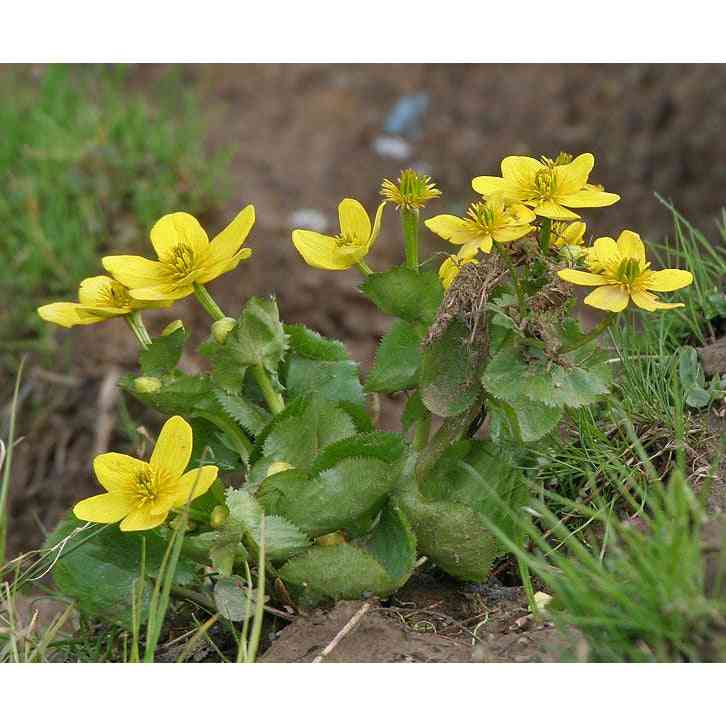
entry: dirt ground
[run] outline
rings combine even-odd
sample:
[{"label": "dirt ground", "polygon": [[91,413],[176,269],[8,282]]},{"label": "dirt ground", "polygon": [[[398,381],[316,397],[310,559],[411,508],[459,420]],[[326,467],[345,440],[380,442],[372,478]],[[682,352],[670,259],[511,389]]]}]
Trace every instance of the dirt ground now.
[{"label": "dirt ground", "polygon": [[[233,198],[222,216],[203,220],[212,233],[245,204],[255,203],[258,219],[248,244],[255,250],[251,260],[210,287],[224,309],[234,315],[248,296],[276,293],[284,320],[302,323],[344,341],[366,369],[387,323],[356,290],[357,272],[330,273],[306,267],[290,242],[291,217],[297,209],[319,210],[332,230],[337,226],[336,205],[344,195],[360,199],[370,211],[377,202],[379,181],[412,164],[426,168],[445,194],[429,211],[461,211],[473,196],[469,185],[473,175],[498,173],[498,163],[505,154],[554,155],[561,151],[592,151],[598,160],[592,180],[623,196],[618,206],[589,213],[592,234],[616,234],[626,226],[654,239],[669,234],[671,218],[652,193],[657,190],[713,238],[726,184],[726,146],[722,138],[722,120],[726,115],[726,66],[474,65],[384,65],[194,66],[183,71],[201,95],[210,133],[210,149],[232,149]],[[26,438],[17,446],[11,497],[9,542],[11,554],[38,546],[69,504],[96,491],[91,470],[92,456],[118,444],[116,379],[134,367],[136,347],[120,321],[57,333],[60,344],[57,363],[49,370],[30,358],[21,398],[19,433]],[[371,637],[398,638],[401,660],[431,660],[436,654],[419,646],[420,635],[386,609],[371,612],[335,657],[356,660],[356,642],[373,649]],[[305,627],[281,636],[266,657],[306,660],[334,634],[353,608],[345,603],[330,614],[311,615]],[[398,98],[413,93],[428,93],[428,107],[415,130],[404,135],[411,154],[404,160],[382,157],[374,147]],[[375,270],[402,258],[401,236],[393,209],[385,214],[383,232],[368,262]],[[208,320],[190,300],[148,316],[152,335],[177,316],[206,334]],[[471,635],[450,639],[445,630],[435,634],[438,660],[472,660]],[[141,89],[169,70],[162,66],[146,66],[135,69],[131,81]],[[396,427],[396,401],[385,405],[383,425]],[[508,659],[507,654],[481,648],[476,659]],[[427,232],[423,238],[428,255],[444,248]],[[201,363],[192,353],[182,363],[190,370]],[[462,607],[470,600],[459,593]]]}]

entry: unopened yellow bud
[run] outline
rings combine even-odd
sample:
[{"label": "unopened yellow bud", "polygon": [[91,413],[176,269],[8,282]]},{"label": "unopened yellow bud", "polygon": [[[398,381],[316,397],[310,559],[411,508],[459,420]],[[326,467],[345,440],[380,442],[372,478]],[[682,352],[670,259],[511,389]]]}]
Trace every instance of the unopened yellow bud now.
[{"label": "unopened yellow bud", "polygon": [[269,477],[284,471],[289,470],[295,468],[287,462],[281,461],[277,462],[273,462],[268,468],[266,476]]},{"label": "unopened yellow bud", "polygon": [[335,532],[320,536],[316,540],[316,544],[323,546],[332,546],[342,544],[346,542],[344,534],[340,531]]},{"label": "unopened yellow bud", "polygon": [[133,384],[136,392],[144,394],[152,394],[158,392],[161,388],[161,382],[158,378],[141,376],[135,379]]},{"label": "unopened yellow bud", "polygon": [[168,324],[163,330],[161,334],[163,336],[168,336],[172,334],[178,330],[184,330],[184,325],[182,320],[178,319]]},{"label": "unopened yellow bud", "polygon": [[218,344],[223,344],[229,334],[236,324],[236,321],[230,317],[226,317],[216,321],[212,325],[212,335]]},{"label": "unopened yellow bud", "polygon": [[222,527],[228,519],[230,513],[228,507],[224,505],[216,505],[213,509],[210,515],[210,524],[212,528],[217,529]]}]

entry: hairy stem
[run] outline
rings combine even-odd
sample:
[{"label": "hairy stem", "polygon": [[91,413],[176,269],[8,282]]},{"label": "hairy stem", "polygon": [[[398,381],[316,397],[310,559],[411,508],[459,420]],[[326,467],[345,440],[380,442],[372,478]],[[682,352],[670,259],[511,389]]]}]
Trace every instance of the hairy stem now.
[{"label": "hairy stem", "polygon": [[285,408],[285,404],[281,395],[273,389],[272,382],[261,364],[252,367],[252,373],[261,390],[267,404],[273,414],[278,414]]},{"label": "hairy stem", "polygon": [[551,234],[551,220],[547,218],[544,218],[540,230],[540,247],[544,255],[547,255],[550,246]]},{"label": "hairy stem", "polygon": [[359,271],[366,277],[373,273],[373,271],[367,264],[364,260],[362,260],[355,264]]},{"label": "hairy stem", "polygon": [[139,342],[142,349],[147,349],[151,344],[151,339],[146,329],[142,319],[140,311],[135,311],[123,317]]},{"label": "hairy stem", "polygon": [[226,317],[224,313],[213,298],[204,285],[198,283],[194,283],[194,292],[197,299],[205,310],[213,320],[220,320]]},{"label": "hairy stem", "polygon": [[405,245],[406,266],[414,270],[418,270],[419,262],[419,210],[415,209],[411,210],[403,208],[401,211],[401,216]]}]

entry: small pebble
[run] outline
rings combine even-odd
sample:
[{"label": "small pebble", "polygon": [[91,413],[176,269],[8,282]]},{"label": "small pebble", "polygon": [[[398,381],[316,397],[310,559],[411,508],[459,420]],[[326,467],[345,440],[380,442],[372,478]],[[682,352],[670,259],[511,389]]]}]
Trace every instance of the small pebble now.
[{"label": "small pebble", "polygon": [[407,159],[411,156],[412,150],[411,144],[401,138],[393,136],[382,136],[375,137],[372,146],[373,150],[381,157],[402,161]]},{"label": "small pebble", "polygon": [[325,232],[329,227],[329,221],[326,215],[322,211],[312,208],[302,208],[294,211],[289,218],[289,225],[294,228],[306,229],[319,232]]}]

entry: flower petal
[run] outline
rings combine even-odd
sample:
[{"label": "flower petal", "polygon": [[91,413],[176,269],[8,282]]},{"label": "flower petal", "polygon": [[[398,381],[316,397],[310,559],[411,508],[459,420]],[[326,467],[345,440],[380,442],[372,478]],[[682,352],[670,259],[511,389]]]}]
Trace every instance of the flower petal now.
[{"label": "flower petal", "polygon": [[163,426],[156,443],[149,462],[152,468],[157,471],[162,471],[176,478],[180,477],[188,465],[191,454],[193,439],[192,427],[181,416],[172,416]]},{"label": "flower petal", "polygon": [[467,222],[466,220],[449,214],[440,214],[424,221],[425,226],[438,236],[454,244],[461,244],[468,243],[486,236]]},{"label": "flower petal", "polygon": [[486,254],[490,253],[493,245],[493,241],[491,235],[482,235],[476,239],[463,245],[456,256],[462,259],[468,259],[473,257],[480,251]]},{"label": "flower petal", "polygon": [[472,188],[479,194],[486,197],[498,192],[502,192],[511,194],[516,197],[512,184],[500,177],[490,176],[478,176],[472,180]]},{"label": "flower petal", "polygon": [[[540,171],[545,168],[544,164],[536,159],[524,156],[508,156],[502,160],[501,165],[502,176],[506,181],[511,189],[517,192],[517,196],[519,197],[528,195],[535,187],[534,182],[536,174]],[[504,188],[502,191],[508,191]]]},{"label": "flower petal", "polygon": [[191,470],[182,476],[177,483],[176,492],[176,496],[174,502],[174,507],[182,507],[189,501],[195,499],[207,492],[218,476],[218,467],[209,465],[206,465],[199,468]]},{"label": "flower petal", "polygon": [[344,253],[335,237],[308,230],[293,230],[292,235],[292,242],[307,264],[316,268],[328,270],[344,270],[351,267],[364,256],[365,248],[361,248],[358,259],[349,253]]},{"label": "flower petal", "polygon": [[255,222],[255,210],[253,205],[247,205],[224,230],[214,237],[211,243],[208,256],[205,262],[206,267],[228,260],[234,256],[246,240]]},{"label": "flower petal", "polygon": [[623,230],[619,236],[617,242],[618,249],[622,257],[635,259],[639,262],[641,271],[646,267],[646,259],[645,248],[641,239],[638,234],[629,230]]},{"label": "flower petal", "polygon": [[120,527],[121,531],[138,531],[152,529],[164,522],[168,515],[168,511],[156,514],[152,514],[149,507],[140,507],[128,514],[121,522]]},{"label": "flower petal", "polygon": [[559,235],[555,235],[554,240],[554,244],[558,247],[562,247],[566,245],[578,245],[582,244],[583,238],[586,230],[586,226],[585,222],[580,221],[569,224]]},{"label": "flower petal", "polygon": [[252,256],[253,250],[248,248],[244,248],[239,250],[236,254],[231,257],[225,258],[212,265],[207,261],[202,269],[201,273],[197,278],[197,282],[204,284],[236,268],[240,262]]},{"label": "flower petal", "polygon": [[149,463],[121,453],[110,452],[96,456],[93,462],[94,472],[100,484],[109,492],[120,493],[126,491],[133,486],[139,474],[149,471]]},{"label": "flower petal", "polygon": [[58,302],[42,306],[37,309],[38,314],[43,320],[68,328],[72,327],[76,325],[88,324],[92,322],[98,322],[105,319],[97,315],[95,320],[88,319],[84,323],[80,318],[78,314],[78,309],[83,306],[77,303],[65,302]]},{"label": "flower petal", "polygon": [[370,250],[378,237],[380,233],[382,220],[382,214],[386,203],[384,200],[378,207],[376,211],[373,227],[366,249],[366,253]]},{"label": "flower petal", "polygon": [[651,272],[649,276],[643,281],[643,286],[648,290],[652,290],[660,292],[667,292],[677,290],[692,284],[693,280],[693,276],[690,271],[675,269],[667,269]]},{"label": "flower petal", "polygon": [[564,269],[557,272],[561,279],[574,284],[586,286],[593,286],[608,285],[610,281],[605,276],[572,269]]},{"label": "flower petal", "polygon": [[79,520],[101,523],[114,523],[119,521],[129,514],[134,505],[132,499],[117,493],[105,493],[82,500],[75,505],[73,513]]},{"label": "flower petal", "polygon": [[623,310],[627,307],[629,300],[629,295],[627,289],[621,285],[604,285],[593,290],[589,295],[585,297],[584,303],[596,308],[613,312],[619,312]]},{"label": "flower petal", "polygon": [[203,258],[209,251],[209,243],[208,236],[195,217],[185,212],[175,212],[164,216],[155,223],[150,232],[151,241],[160,261],[165,261],[172,255],[176,247],[183,244],[193,250],[195,259]]},{"label": "flower petal", "polygon": [[611,237],[600,237],[595,240],[593,244],[594,253],[600,265],[606,267],[611,264],[614,264],[620,260],[620,253],[616,243]]},{"label": "flower petal", "polygon": [[684,303],[666,303],[662,302],[654,295],[644,290],[633,290],[631,293],[631,297],[634,303],[643,309],[653,312],[659,309],[670,309],[684,307]]},{"label": "flower petal", "polygon": [[565,204],[561,197],[572,194],[579,191],[586,184],[588,177],[591,172],[595,162],[594,156],[590,153],[579,154],[573,161],[566,164],[558,165],[554,167],[554,171],[557,182],[556,184],[557,198]]},{"label": "flower petal", "polygon": [[535,229],[530,225],[524,224],[526,225],[512,225],[494,231],[492,235],[493,239],[498,242],[506,242],[519,239]]},{"label": "flower petal", "polygon": [[513,221],[519,224],[527,224],[535,220],[536,214],[530,209],[522,204],[516,203],[508,207],[508,212]]},{"label": "flower petal", "polygon": [[[122,299],[127,296],[124,286],[109,276],[103,275],[83,279],[79,287],[78,298],[80,303],[87,306],[96,307],[119,307],[118,302]],[[114,305],[110,305],[113,301]]]},{"label": "flower petal", "polygon": [[120,282],[128,288],[141,288],[153,286],[166,280],[167,276],[164,266],[160,262],[149,260],[141,256],[127,255],[115,255],[102,257],[102,266]]},{"label": "flower petal", "polygon": [[597,190],[589,190],[585,189],[571,193],[557,196],[560,203],[569,207],[582,208],[590,208],[611,206],[620,200],[620,196],[616,194]]},{"label": "flower petal", "polygon": [[566,221],[579,219],[580,215],[568,209],[553,201],[546,201],[534,207],[534,213],[539,216],[555,220],[562,220]]},{"label": "flower petal", "polygon": [[347,198],[341,201],[338,207],[340,227],[342,236],[363,243],[367,243],[371,237],[371,224],[370,219],[362,204],[358,200]]}]

